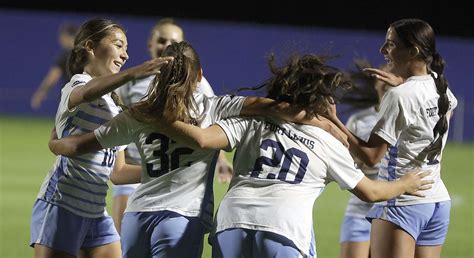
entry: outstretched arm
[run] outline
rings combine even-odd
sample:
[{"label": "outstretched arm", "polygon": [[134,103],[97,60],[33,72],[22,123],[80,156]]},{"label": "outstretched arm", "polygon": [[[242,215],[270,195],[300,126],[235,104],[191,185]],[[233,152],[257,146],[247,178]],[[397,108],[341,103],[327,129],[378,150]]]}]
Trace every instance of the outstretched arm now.
[{"label": "outstretched arm", "polygon": [[229,144],[226,134],[220,126],[216,125],[203,129],[199,127],[192,125],[180,121],[176,121],[170,124],[162,124],[158,127],[161,132],[178,142],[186,145],[192,148],[212,149],[217,150],[226,148]]},{"label": "outstretched arm", "polygon": [[430,189],[435,181],[431,180],[421,180],[432,172],[428,171],[420,173],[420,171],[410,171],[398,180],[389,182],[383,181],[377,181],[371,180],[366,177],[363,178],[351,192],[360,199],[367,202],[376,202],[388,200],[396,197],[402,194],[407,194],[422,197],[424,196],[417,191]]},{"label": "outstretched arm", "polygon": [[61,155],[69,157],[80,155],[85,153],[97,151],[103,149],[103,148],[97,140],[93,132],[91,132],[81,135],[75,135],[66,137],[59,139],[57,137],[55,128],[53,128],[50,139],[48,144],[50,151],[57,155]]}]

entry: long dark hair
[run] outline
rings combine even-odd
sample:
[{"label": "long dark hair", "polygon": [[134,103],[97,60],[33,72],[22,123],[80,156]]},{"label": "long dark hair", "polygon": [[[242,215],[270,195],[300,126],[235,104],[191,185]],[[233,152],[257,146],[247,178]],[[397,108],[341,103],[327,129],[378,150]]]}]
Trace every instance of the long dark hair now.
[{"label": "long dark hair", "polygon": [[284,66],[278,68],[275,62],[275,58],[273,54],[268,59],[268,65],[273,76],[262,84],[258,86],[250,88],[243,88],[239,90],[258,90],[264,87],[267,89],[267,97],[270,98],[287,102],[298,108],[305,110],[308,118],[312,118],[319,115],[326,113],[328,109],[328,104],[332,104],[340,97],[339,93],[351,87],[352,83],[348,77],[338,69],[325,63],[332,57],[312,54],[308,54],[300,56],[294,55],[289,58]]},{"label": "long dark hair", "polygon": [[[435,35],[433,29],[427,22],[417,19],[402,19],[391,24],[390,27],[394,29],[400,39],[406,47],[416,47],[419,51],[419,57],[426,63],[431,75],[434,79],[439,96],[438,103],[438,112],[439,120],[433,129],[433,135],[435,140],[427,147],[428,159],[431,163],[441,153],[442,145],[442,139],[448,128],[448,120],[446,116],[449,106],[449,102],[447,94],[447,90],[449,86],[447,81],[443,74],[444,66],[444,61],[440,54],[437,52],[436,47]],[[437,76],[434,75],[431,71],[436,72]]]},{"label": "long dark hair", "polygon": [[191,45],[185,41],[178,43],[174,42],[165,49],[163,56],[173,56],[174,60],[160,69],[160,73],[155,78],[149,88],[145,99],[132,106],[131,112],[138,120],[146,122],[153,121],[159,118],[163,118],[168,121],[172,122],[177,120],[184,121],[191,118],[190,111],[195,110],[196,105],[193,94],[197,86],[201,66],[199,57],[197,53]]}]

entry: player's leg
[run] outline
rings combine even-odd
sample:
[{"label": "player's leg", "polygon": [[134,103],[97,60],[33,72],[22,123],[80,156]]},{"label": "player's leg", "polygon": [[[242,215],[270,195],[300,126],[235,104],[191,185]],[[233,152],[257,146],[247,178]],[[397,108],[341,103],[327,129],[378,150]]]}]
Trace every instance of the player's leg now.
[{"label": "player's leg", "polygon": [[81,248],[84,257],[93,258],[110,258],[121,257],[121,253],[120,238],[115,228],[113,220],[110,216],[102,216],[104,217],[92,219],[92,223],[88,231]]},{"label": "player's leg", "polygon": [[126,212],[123,217],[122,224],[121,242],[122,248],[122,252],[123,258],[146,257],[150,257],[150,238],[152,229],[149,230],[153,222],[152,212]]},{"label": "player's leg", "polygon": [[344,221],[341,227],[340,241],[341,249],[340,258],[369,258],[370,236],[370,232],[371,224],[364,218],[355,217],[349,216],[345,216]]},{"label": "player's leg", "polygon": [[156,213],[153,225],[153,230],[151,234],[151,256],[154,258],[179,258],[183,257],[192,258],[200,258],[202,254],[204,237],[204,228],[200,219],[196,217],[186,217],[174,212],[168,211],[162,211]]},{"label": "player's leg", "polygon": [[409,234],[398,226],[388,221],[383,220],[379,219],[372,220],[371,239],[371,243],[370,250],[371,258],[403,258],[414,257],[415,249],[415,239]]},{"label": "player's leg", "polygon": [[135,184],[131,184],[133,185],[113,185],[112,190],[112,217],[116,228],[118,233],[120,234],[121,230],[121,225],[123,217],[124,212],[127,206],[127,203],[129,195],[135,191],[137,185]]},{"label": "player's leg", "polygon": [[79,254],[79,250],[86,233],[90,219],[76,215],[58,206],[42,200],[37,200],[34,205],[33,209],[31,225],[31,237],[30,244],[34,249],[34,253],[36,258],[45,257],[59,257],[63,258],[70,257],[75,257]]},{"label": "player's leg", "polygon": [[253,252],[253,257],[259,257],[263,258],[267,257],[282,258],[297,258],[302,257],[301,253],[291,240],[281,235],[270,232],[262,231],[256,231],[252,250]]},{"label": "player's leg", "polygon": [[433,214],[431,218],[425,227],[420,234],[418,238],[416,243],[415,256],[417,258],[437,258],[441,257],[441,252],[447,233],[450,220],[450,213],[451,201],[446,201],[444,202],[436,203],[435,208]]},{"label": "player's leg", "polygon": [[212,258],[240,258],[245,257],[252,258],[252,242],[254,235],[254,231],[238,228],[232,228],[234,229],[229,229],[219,232],[211,239],[212,245]]}]

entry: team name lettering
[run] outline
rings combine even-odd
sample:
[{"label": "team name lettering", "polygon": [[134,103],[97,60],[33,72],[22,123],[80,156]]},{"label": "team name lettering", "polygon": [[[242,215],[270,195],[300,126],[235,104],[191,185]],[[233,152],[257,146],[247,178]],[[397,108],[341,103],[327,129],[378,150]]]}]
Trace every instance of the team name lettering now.
[{"label": "team name lettering", "polygon": [[265,130],[269,130],[278,134],[287,136],[289,139],[293,140],[298,141],[306,145],[313,150],[314,146],[314,141],[311,140],[302,136],[298,135],[294,132],[290,130],[288,130],[277,125],[269,122],[265,122],[265,126],[264,128]]},{"label": "team name lettering", "polygon": [[436,115],[437,115],[437,107],[430,107],[432,108],[427,108],[426,111],[426,113],[428,117],[432,117]]}]

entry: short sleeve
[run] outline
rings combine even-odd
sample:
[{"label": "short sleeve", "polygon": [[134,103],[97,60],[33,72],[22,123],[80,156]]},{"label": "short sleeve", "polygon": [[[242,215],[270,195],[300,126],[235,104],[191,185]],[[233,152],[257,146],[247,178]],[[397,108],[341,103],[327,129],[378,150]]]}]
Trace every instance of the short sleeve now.
[{"label": "short sleeve", "polygon": [[341,189],[353,189],[360,181],[364,176],[363,172],[356,168],[354,164],[354,161],[350,154],[348,149],[335,139],[330,139],[332,140],[326,142],[326,155],[328,159],[328,176],[339,185]]},{"label": "short sleeve", "polygon": [[237,117],[233,118],[229,118],[222,120],[218,121],[216,124],[218,125],[222,128],[226,135],[228,139],[229,143],[229,150],[236,148],[241,143],[241,139],[242,139],[246,131],[248,130],[251,120],[250,118],[242,118]]},{"label": "short sleeve", "polygon": [[372,132],[376,134],[386,141],[391,145],[396,145],[397,140],[403,130],[409,126],[407,118],[408,113],[406,112],[406,108],[403,102],[402,98],[396,89],[391,90],[387,91],[382,99],[381,103],[377,122]]},{"label": "short sleeve", "polygon": [[93,131],[96,137],[96,138],[103,148],[108,148],[116,146],[127,145],[133,141],[134,129],[133,123],[134,119],[130,116],[129,112],[126,111],[119,114],[112,119],[108,122],[102,125]]},{"label": "short sleeve", "polygon": [[245,101],[245,97],[230,95],[225,95],[223,96],[215,96],[209,98],[205,97],[206,105],[209,105],[209,111],[208,115],[210,115],[213,122],[226,118],[240,115],[244,101]]},{"label": "short sleeve", "polygon": [[63,88],[61,93],[62,95],[62,105],[64,105],[66,110],[71,113],[75,111],[77,106],[70,109],[68,107],[69,99],[72,92],[72,91],[78,87],[82,87],[83,86],[89,81],[93,78],[92,77],[88,75],[84,74],[77,74],[72,77],[70,82],[64,87]]}]

